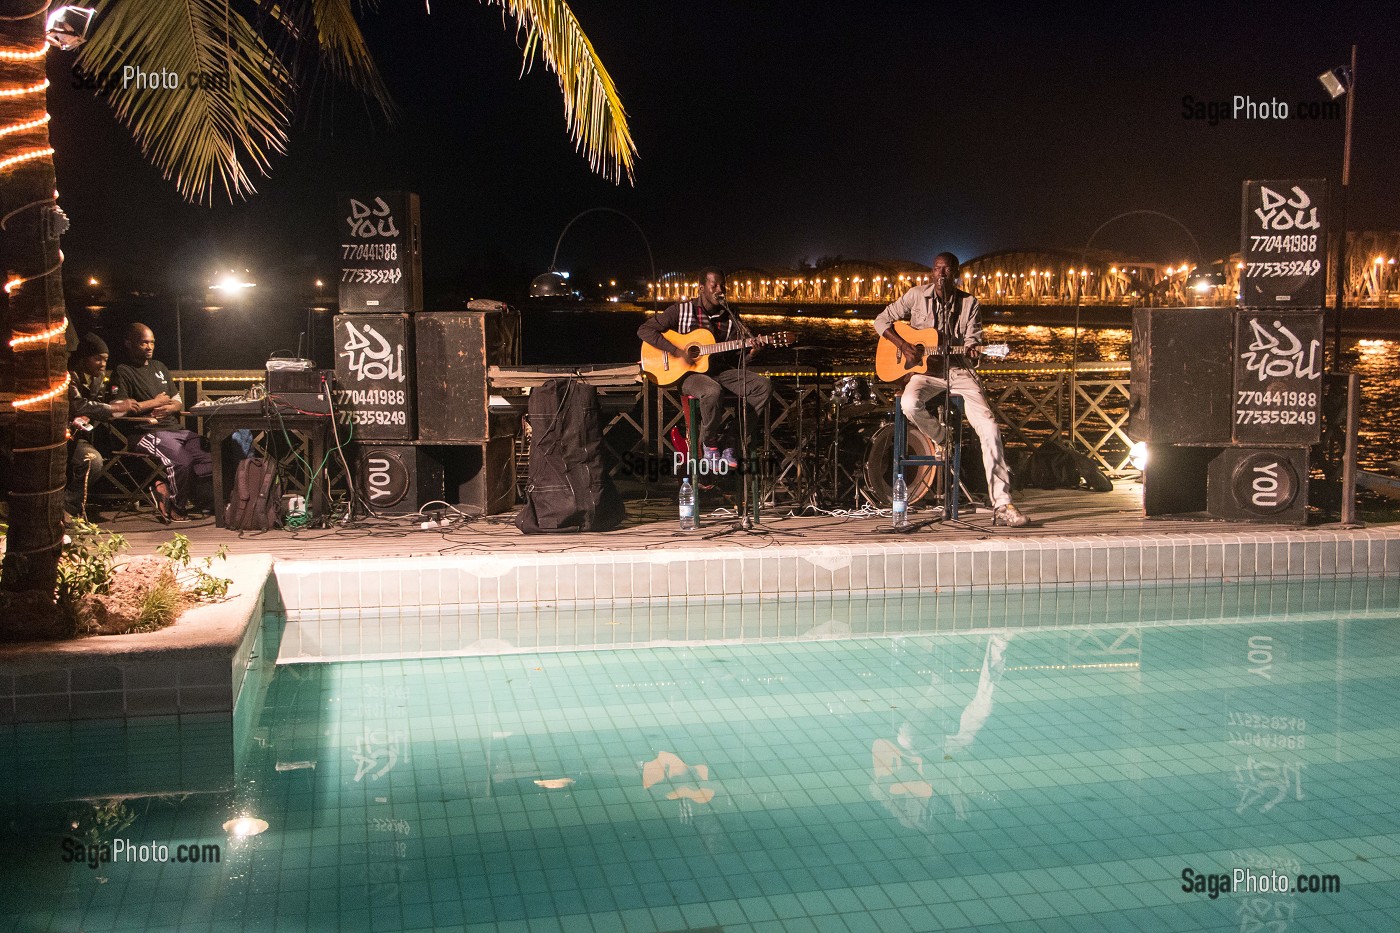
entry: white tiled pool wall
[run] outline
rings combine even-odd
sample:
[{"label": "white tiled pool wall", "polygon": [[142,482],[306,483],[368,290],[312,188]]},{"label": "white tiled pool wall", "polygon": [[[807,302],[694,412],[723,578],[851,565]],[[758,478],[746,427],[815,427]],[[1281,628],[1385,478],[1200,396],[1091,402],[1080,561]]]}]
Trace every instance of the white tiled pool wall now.
[{"label": "white tiled pool wall", "polygon": [[[586,554],[281,562],[276,569],[280,603],[287,617],[278,661],[613,647],[664,642],[797,638],[1040,625],[1073,617],[1144,623],[1190,619],[1225,621],[1268,613],[1294,615],[1351,607],[1353,599],[1386,602],[1389,586],[1359,597],[1348,589],[1308,591],[1314,606],[1265,585],[1285,581],[1338,581],[1400,575],[1400,531],[1312,531],[1300,533],[1138,537],[1012,538],[843,546],[597,552]],[[855,625],[831,612],[831,600],[880,594],[879,606]],[[1199,583],[1249,584],[1206,593]],[[1156,584],[1155,591],[1123,590],[1135,584]]]}]

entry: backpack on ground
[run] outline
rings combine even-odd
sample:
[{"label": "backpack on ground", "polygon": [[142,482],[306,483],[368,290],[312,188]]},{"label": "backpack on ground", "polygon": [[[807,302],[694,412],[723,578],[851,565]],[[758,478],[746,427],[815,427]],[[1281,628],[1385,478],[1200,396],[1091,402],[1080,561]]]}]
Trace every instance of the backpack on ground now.
[{"label": "backpack on ground", "polygon": [[268,530],[281,527],[282,484],[275,462],[262,458],[248,458],[239,463],[234,480],[233,489],[225,510],[225,527],[235,530]]},{"label": "backpack on ground", "polygon": [[525,534],[606,531],[617,527],[625,516],[625,506],[605,466],[602,451],[602,417],[596,388],[580,379],[550,379],[530,393],[528,415],[531,437],[525,502],[516,517],[516,525]]},{"label": "backpack on ground", "polygon": [[1089,457],[1056,440],[1046,440],[1025,460],[1022,467],[1024,486],[1045,489],[1080,489],[1082,484],[1091,491],[1112,491],[1112,482]]}]

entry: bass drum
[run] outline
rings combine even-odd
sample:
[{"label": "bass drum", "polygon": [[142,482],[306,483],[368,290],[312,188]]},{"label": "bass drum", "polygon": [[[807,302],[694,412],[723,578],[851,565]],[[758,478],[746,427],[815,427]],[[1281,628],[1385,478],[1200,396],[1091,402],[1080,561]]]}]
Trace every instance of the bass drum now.
[{"label": "bass drum", "polygon": [[[892,502],[894,427],[893,423],[884,423],[868,437],[863,479],[865,489],[883,508]],[[908,495],[908,503],[912,507],[937,492],[938,468],[930,464],[907,465],[904,472]],[[911,425],[907,431],[907,456],[934,456],[934,446],[924,434]]]},{"label": "bass drum", "polygon": [[[858,505],[868,501],[880,507],[888,507],[892,500],[893,444],[894,426],[888,417],[854,420],[840,430],[839,475],[843,489],[838,496],[840,503],[855,501]],[[906,466],[905,477],[911,507],[937,491],[938,468],[925,464]],[[911,426],[907,433],[909,455],[933,456],[933,444],[920,432]]]}]

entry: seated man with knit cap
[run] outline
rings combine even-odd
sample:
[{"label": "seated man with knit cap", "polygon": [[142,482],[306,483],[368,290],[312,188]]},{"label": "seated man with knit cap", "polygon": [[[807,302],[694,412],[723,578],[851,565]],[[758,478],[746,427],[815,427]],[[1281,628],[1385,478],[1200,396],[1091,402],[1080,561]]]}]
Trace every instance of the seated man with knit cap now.
[{"label": "seated man with knit cap", "polygon": [[68,391],[70,430],[68,477],[65,495],[65,508],[69,515],[96,519],[87,509],[87,496],[90,483],[101,474],[104,463],[100,427],[131,412],[135,404],[131,400],[117,397],[116,389],[108,383],[106,369],[110,349],[100,336],[90,333],[83,336],[69,358],[70,385]]}]

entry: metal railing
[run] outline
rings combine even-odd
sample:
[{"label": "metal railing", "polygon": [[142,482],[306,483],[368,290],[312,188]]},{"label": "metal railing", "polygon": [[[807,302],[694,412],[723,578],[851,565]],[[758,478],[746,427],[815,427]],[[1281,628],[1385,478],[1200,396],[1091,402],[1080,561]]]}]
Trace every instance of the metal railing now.
[{"label": "metal railing", "polygon": [[[1129,399],[1129,363],[1080,363],[1073,376],[1067,364],[1032,367],[985,364],[980,371],[985,393],[998,419],[1009,452],[1030,451],[1049,439],[1072,440],[1107,476],[1120,477],[1136,473],[1129,461],[1130,440],[1126,433]],[[841,406],[831,401],[839,383],[849,379],[860,380],[859,420],[871,427],[892,415],[895,387],[876,383],[872,371],[851,370],[798,372],[759,368],[773,380],[776,389],[766,428],[769,451],[774,464],[773,479],[778,495],[795,490],[799,463],[827,456],[826,441],[841,429]],[[640,382],[630,385],[601,387],[605,454],[614,475],[649,481],[670,473],[670,432],[683,418],[679,389]],[[206,370],[174,372],[187,408],[202,400],[239,395],[266,376],[262,370]],[[522,434],[517,462],[526,463],[526,437]],[[186,414],[194,429],[204,432],[202,419]],[[1069,404],[1072,386],[1076,403]]]}]

